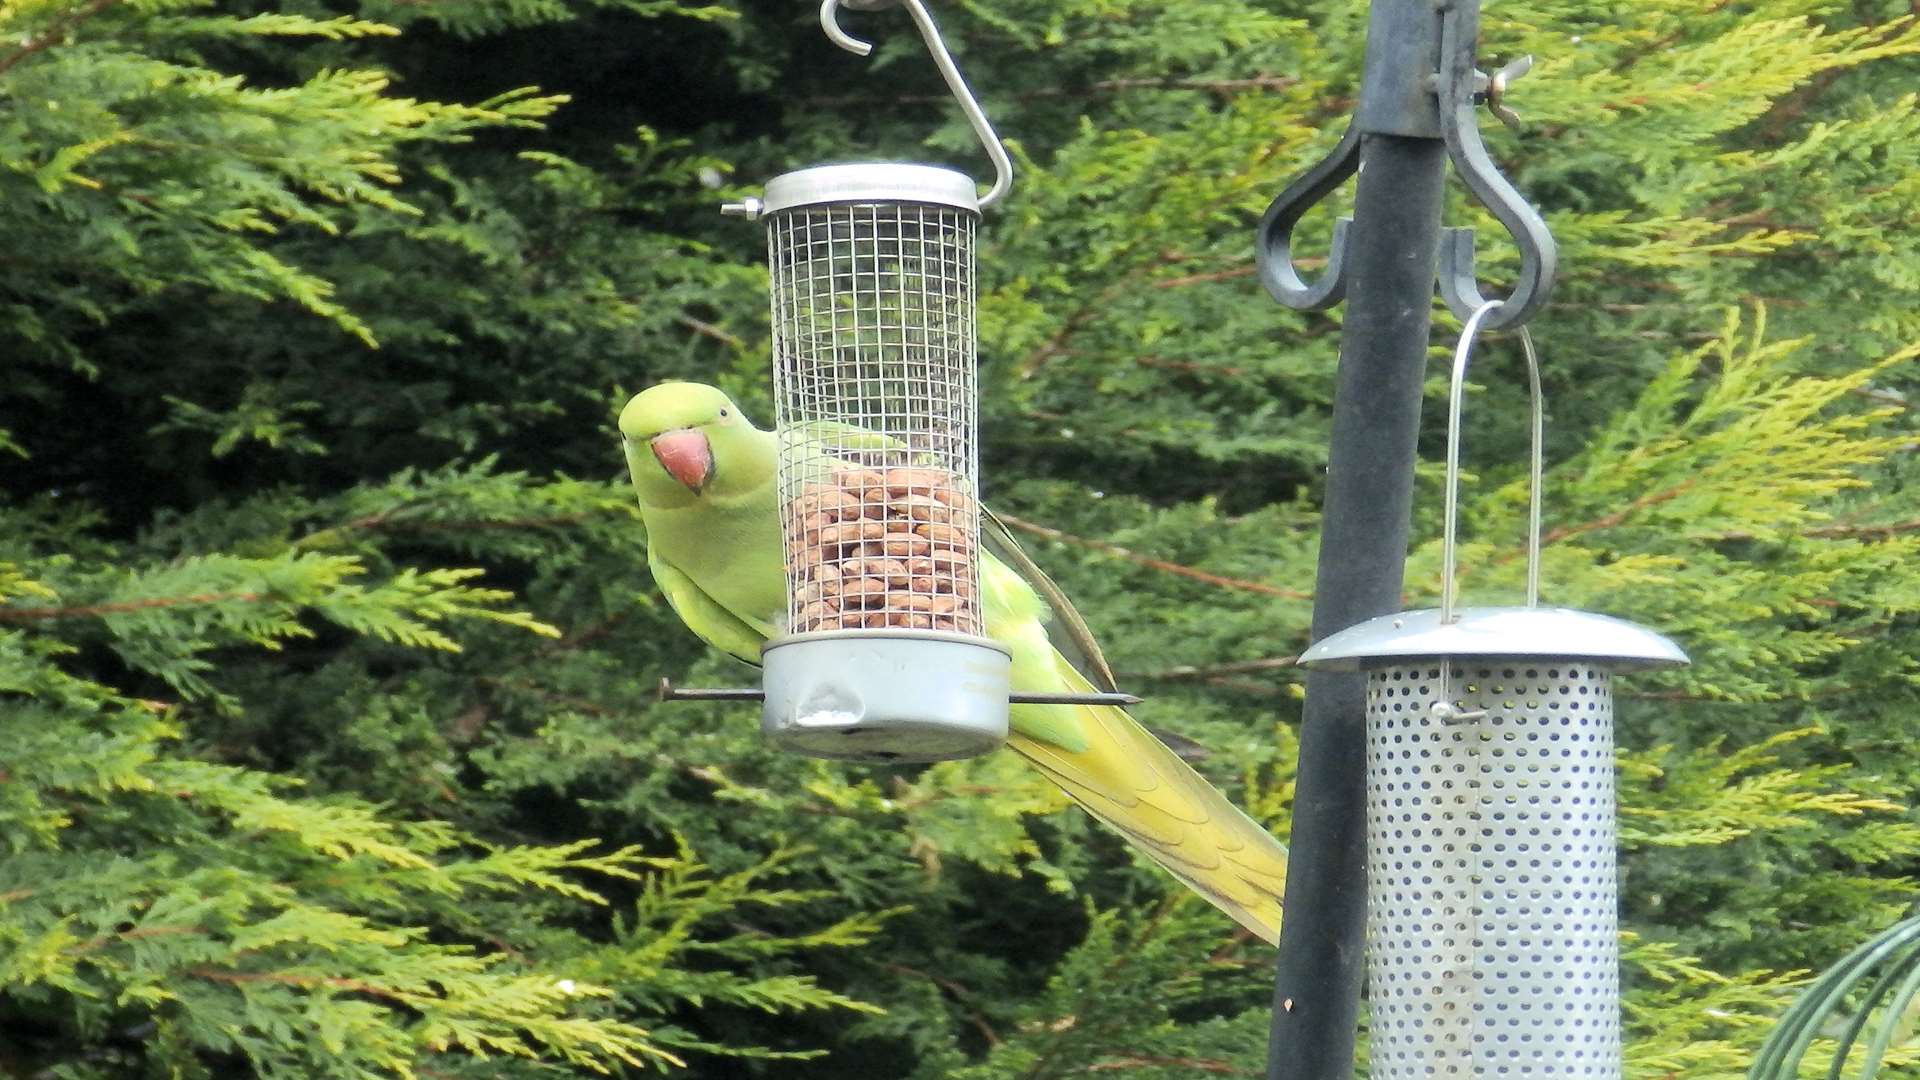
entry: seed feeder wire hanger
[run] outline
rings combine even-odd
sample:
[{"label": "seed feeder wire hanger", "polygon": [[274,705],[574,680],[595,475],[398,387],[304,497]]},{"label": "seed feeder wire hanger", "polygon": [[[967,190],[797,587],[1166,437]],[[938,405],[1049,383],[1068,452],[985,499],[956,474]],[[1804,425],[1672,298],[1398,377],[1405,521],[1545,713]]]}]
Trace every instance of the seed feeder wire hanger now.
[{"label": "seed feeder wire hanger", "polygon": [[930,14],[920,0],[823,0],[819,18],[827,37],[838,47],[863,58],[871,53],[872,44],[847,34],[838,24],[837,13],[841,7],[862,11],[880,10],[898,5],[905,6],[912,17],[940,74],[981,142],[996,171],[996,179],[990,190],[979,198],[978,205],[983,209],[999,201],[1010,189],[1013,173],[1012,164],[1003,144],[959,71]]}]

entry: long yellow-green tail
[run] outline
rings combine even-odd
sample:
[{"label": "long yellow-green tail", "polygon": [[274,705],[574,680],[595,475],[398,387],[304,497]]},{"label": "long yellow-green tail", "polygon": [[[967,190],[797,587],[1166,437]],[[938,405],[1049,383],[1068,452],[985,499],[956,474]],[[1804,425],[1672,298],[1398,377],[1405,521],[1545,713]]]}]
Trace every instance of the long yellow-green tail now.
[{"label": "long yellow-green tail", "polygon": [[1277,942],[1287,863],[1285,848],[1121,709],[1111,706],[1079,706],[1080,721],[1091,734],[1084,750],[1073,753],[1049,742],[1015,733],[1008,743],[1091,814],[1122,834],[1151,858],[1262,939]]},{"label": "long yellow-green tail", "polygon": [[[1285,848],[1127,713],[1115,706],[1016,705],[1011,708],[1009,745],[1094,816],[1116,830],[1156,862],[1263,940],[1277,941],[1287,863]],[[1011,678],[1016,689],[1086,692],[1096,689],[1086,673],[1060,650],[1064,643],[1110,691],[1113,680],[1096,643],[1065,597],[989,514],[984,538],[992,554],[981,567],[988,633],[1012,653]]]}]

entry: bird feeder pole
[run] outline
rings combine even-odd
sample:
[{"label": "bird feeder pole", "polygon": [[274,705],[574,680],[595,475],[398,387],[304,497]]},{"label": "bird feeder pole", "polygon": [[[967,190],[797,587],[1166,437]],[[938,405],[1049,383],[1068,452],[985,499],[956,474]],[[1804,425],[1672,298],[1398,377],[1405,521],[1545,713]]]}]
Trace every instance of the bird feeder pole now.
[{"label": "bird feeder pole", "polygon": [[[1421,405],[1435,286],[1462,320],[1485,302],[1473,281],[1471,232],[1441,227],[1443,185],[1448,161],[1521,245],[1522,263],[1516,286],[1486,326],[1519,325],[1542,305],[1553,278],[1554,244],[1540,219],[1493,167],[1477,134],[1475,107],[1485,100],[1503,117],[1498,95],[1523,64],[1486,77],[1473,67],[1480,0],[1372,0],[1361,91],[1355,117],[1334,152],[1279,194],[1260,224],[1257,251],[1262,281],[1278,302],[1306,311],[1347,301],[1337,374],[1312,625],[1313,640],[1400,608]],[[1269,1080],[1345,1080],[1352,1075],[1366,913],[1365,675],[1319,669],[1308,673],[1270,1045]],[[1325,272],[1311,284],[1291,264],[1291,231],[1308,209],[1358,172],[1353,219],[1337,224]]]}]

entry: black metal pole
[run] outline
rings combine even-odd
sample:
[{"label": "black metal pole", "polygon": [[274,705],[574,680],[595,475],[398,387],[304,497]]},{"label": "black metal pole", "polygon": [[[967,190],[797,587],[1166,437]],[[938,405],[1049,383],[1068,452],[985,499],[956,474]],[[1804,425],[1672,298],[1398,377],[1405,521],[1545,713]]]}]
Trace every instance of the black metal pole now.
[{"label": "black metal pole", "polygon": [[[1347,237],[1347,304],[1336,387],[1312,625],[1315,640],[1376,615],[1399,610],[1410,521],[1412,484],[1433,293],[1446,153],[1441,140],[1364,134],[1354,218]],[[1269,1059],[1269,1080],[1343,1080],[1351,1075],[1363,960],[1365,897],[1364,675],[1328,672],[1308,673]]]},{"label": "black metal pole", "polygon": [[[1353,219],[1344,241],[1345,314],[1334,402],[1312,625],[1315,641],[1370,617],[1400,609],[1425,363],[1429,337],[1447,155],[1432,81],[1440,52],[1437,8],[1424,0],[1373,0],[1358,126],[1360,165]],[[1307,677],[1284,915],[1278,955],[1268,1080],[1344,1080],[1351,1076],[1362,978],[1365,910],[1365,832],[1364,675],[1312,671]]]}]

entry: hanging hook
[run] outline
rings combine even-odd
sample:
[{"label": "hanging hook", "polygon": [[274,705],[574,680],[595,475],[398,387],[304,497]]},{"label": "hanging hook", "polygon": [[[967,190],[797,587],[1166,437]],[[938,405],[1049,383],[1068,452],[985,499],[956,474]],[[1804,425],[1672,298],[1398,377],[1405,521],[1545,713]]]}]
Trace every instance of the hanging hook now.
[{"label": "hanging hook", "polygon": [[[1434,87],[1439,94],[1442,134],[1455,168],[1473,194],[1509,232],[1521,251],[1521,266],[1514,288],[1485,325],[1490,330],[1522,323],[1543,305],[1554,281],[1557,247],[1544,221],[1500,172],[1489,156],[1478,129],[1476,109],[1479,92],[1495,95],[1494,82],[1473,69],[1479,18],[1479,0],[1448,0],[1443,9],[1441,68]],[[1442,231],[1438,264],[1438,288],[1454,315],[1464,321],[1475,316],[1490,301],[1482,295],[1475,278],[1473,233],[1469,228],[1447,228]],[[1499,88],[1531,66],[1515,63],[1499,72]],[[1484,92],[1478,80],[1486,80]]]},{"label": "hanging hook", "polygon": [[843,6],[856,10],[876,10],[901,4],[908,9],[937,67],[995,167],[996,179],[990,190],[978,200],[982,209],[996,202],[1006,194],[1012,182],[1013,167],[1005,148],[970,90],[946,47],[930,14],[919,0],[824,0],[820,12],[821,24],[828,38],[837,46],[858,56],[868,56],[873,48],[871,44],[846,34],[837,23],[837,9]]},{"label": "hanging hook", "polygon": [[1256,263],[1260,279],[1271,297],[1296,310],[1322,310],[1343,300],[1346,287],[1344,254],[1346,235],[1351,219],[1342,217],[1335,222],[1326,267],[1318,280],[1310,284],[1302,279],[1292,261],[1292,231],[1306,212],[1356,172],[1360,162],[1360,125],[1351,122],[1334,150],[1275,197],[1264,214],[1256,234]]}]

